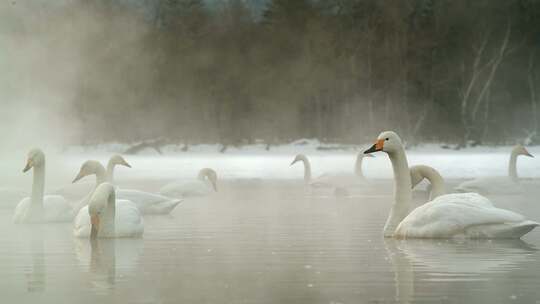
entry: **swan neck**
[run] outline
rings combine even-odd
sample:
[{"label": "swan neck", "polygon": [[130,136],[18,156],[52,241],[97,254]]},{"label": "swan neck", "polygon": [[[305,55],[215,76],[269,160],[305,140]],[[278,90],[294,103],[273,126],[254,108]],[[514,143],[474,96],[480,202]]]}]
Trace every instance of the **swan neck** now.
[{"label": "swan neck", "polygon": [[33,168],[33,175],[32,194],[31,198],[33,206],[43,206],[44,193],[45,183],[45,163],[40,165]]},{"label": "swan neck", "polygon": [[357,177],[364,178],[363,171],[362,172],[363,155],[359,154],[357,157],[355,164],[355,168],[354,173],[355,173]]},{"label": "swan neck", "polygon": [[309,161],[307,158],[303,158],[302,160],[304,167],[304,180],[307,184],[308,183],[310,182],[312,177],[311,166]]},{"label": "swan neck", "polygon": [[423,173],[426,178],[430,183],[432,187],[431,190],[430,196],[430,200],[432,200],[439,196],[446,194],[445,183],[444,185],[444,180],[440,174],[433,169],[429,168],[425,168]]},{"label": "swan neck", "polygon": [[98,186],[103,183],[107,181],[107,175],[105,169],[102,165],[98,165],[100,166],[97,166],[95,174],[96,174],[96,186]]},{"label": "swan neck", "polygon": [[103,215],[102,226],[101,228],[103,235],[110,236],[114,236],[115,234],[115,222],[116,204],[116,200],[115,191],[113,190],[109,195],[107,199],[107,205],[106,210]]},{"label": "swan neck", "polygon": [[106,173],[106,180],[111,183],[114,184],[114,172],[115,164],[110,161],[109,161],[107,166]]},{"label": "swan neck", "polygon": [[410,210],[412,201],[411,178],[405,151],[401,149],[394,152],[389,152],[388,154],[392,164],[394,176],[395,186],[394,192],[395,200],[392,207],[384,228],[384,237],[391,237],[400,223],[408,214]]},{"label": "swan neck", "polygon": [[517,168],[517,153],[514,151],[512,151],[509,162],[509,166],[508,170],[509,176],[512,180],[517,182],[518,181]]}]

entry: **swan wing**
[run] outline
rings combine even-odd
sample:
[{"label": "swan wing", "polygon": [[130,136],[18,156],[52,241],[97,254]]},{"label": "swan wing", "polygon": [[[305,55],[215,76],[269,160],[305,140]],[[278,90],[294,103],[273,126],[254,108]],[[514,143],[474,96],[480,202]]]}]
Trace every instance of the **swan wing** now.
[{"label": "swan wing", "polygon": [[[70,222],[73,218],[71,205],[61,196],[57,195],[46,195],[43,199],[43,209],[35,208],[37,210],[33,210],[32,202],[30,197],[24,198],[16,207],[13,218],[14,223],[27,223],[34,222],[38,223],[51,222]],[[41,214],[35,214],[35,212],[39,212]]]},{"label": "swan wing", "polygon": [[198,180],[193,181],[177,181],[169,183],[164,186],[159,190],[159,194],[169,197],[177,198],[205,196],[210,194],[213,190],[211,185],[209,183]]},{"label": "swan wing", "polygon": [[413,210],[398,226],[395,233],[396,237],[433,238],[464,237],[469,238],[518,238],[539,225],[535,222],[528,221],[521,215],[511,211],[494,207],[486,198],[475,193],[446,194]]},{"label": "swan wing", "polygon": [[182,202],[182,199],[176,199],[168,197],[163,195],[146,192],[137,190],[129,189],[118,189],[116,193],[118,199],[128,200],[134,203],[140,211],[144,214],[167,214],[171,212],[176,206]]},{"label": "swan wing", "polygon": [[[140,212],[136,205],[133,202],[120,199],[116,201],[115,220],[115,235],[111,237],[122,238],[142,237],[144,231],[144,222]],[[90,236],[91,227],[90,218],[88,210],[88,206],[84,206],[78,213],[74,221],[74,226],[73,230],[74,236],[81,238],[86,238]]]}]

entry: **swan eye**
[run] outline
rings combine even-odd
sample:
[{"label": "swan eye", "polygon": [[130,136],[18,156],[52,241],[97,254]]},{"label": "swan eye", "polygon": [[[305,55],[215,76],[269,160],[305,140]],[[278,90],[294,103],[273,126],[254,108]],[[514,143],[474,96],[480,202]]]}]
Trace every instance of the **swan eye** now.
[{"label": "swan eye", "polygon": [[388,138],[384,139],[387,141],[390,139]]}]

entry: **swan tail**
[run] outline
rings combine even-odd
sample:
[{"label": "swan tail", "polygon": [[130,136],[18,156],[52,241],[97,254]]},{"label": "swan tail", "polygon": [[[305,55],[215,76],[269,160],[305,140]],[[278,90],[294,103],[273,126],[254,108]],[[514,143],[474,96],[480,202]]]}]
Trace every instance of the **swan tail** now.
[{"label": "swan tail", "polygon": [[538,226],[540,226],[540,223],[532,221],[526,220],[526,221],[515,223],[508,223],[492,225],[482,225],[470,228],[466,232],[467,235],[472,238],[499,238],[516,239],[520,238]]}]

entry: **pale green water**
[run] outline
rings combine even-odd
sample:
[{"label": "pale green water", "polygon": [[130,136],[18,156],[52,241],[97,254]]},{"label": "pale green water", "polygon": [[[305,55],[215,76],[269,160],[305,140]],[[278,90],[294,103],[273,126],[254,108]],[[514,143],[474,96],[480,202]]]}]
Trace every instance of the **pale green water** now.
[{"label": "pale green water", "polygon": [[[138,240],[101,240],[92,246],[88,240],[78,240],[71,236],[71,224],[30,225],[15,225],[11,223],[11,210],[0,210],[0,285],[1,303],[386,303],[403,302],[426,303],[540,303],[540,253],[534,248],[540,246],[540,230],[531,232],[523,242],[515,241],[490,242],[486,241],[458,242],[436,241],[401,241],[383,240],[381,233],[391,200],[391,185],[389,181],[381,183],[371,196],[341,199],[331,197],[317,198],[306,196],[297,182],[256,181],[221,183],[221,193],[205,199],[188,200],[166,217],[145,217],[145,236]],[[535,220],[540,219],[540,211],[537,200],[512,197],[499,197],[494,200],[496,204],[522,213]]]}]

